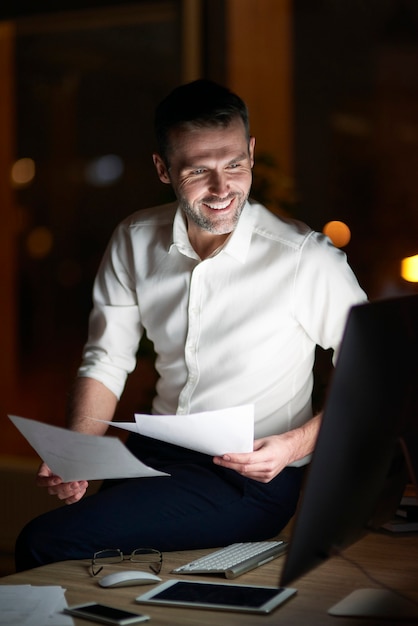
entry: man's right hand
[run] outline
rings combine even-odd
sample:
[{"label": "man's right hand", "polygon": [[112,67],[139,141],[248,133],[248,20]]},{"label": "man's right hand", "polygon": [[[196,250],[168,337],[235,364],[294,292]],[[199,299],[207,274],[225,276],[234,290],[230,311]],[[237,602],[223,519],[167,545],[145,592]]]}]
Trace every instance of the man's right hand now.
[{"label": "man's right hand", "polygon": [[42,487],[46,487],[50,495],[55,495],[67,504],[72,504],[78,502],[84,495],[88,486],[88,481],[75,481],[67,483],[64,483],[61,478],[53,473],[46,463],[42,463],[38,471],[36,479],[37,486]]}]

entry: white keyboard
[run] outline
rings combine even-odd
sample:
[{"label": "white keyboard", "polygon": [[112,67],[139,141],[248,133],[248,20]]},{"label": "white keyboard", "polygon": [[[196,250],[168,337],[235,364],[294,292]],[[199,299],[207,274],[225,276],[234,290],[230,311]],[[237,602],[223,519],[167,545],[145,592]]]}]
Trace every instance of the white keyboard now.
[{"label": "white keyboard", "polygon": [[276,541],[269,541],[236,543],[211,553],[205,556],[172,570],[172,573],[181,574],[222,574],[228,579],[236,577],[250,570],[260,566],[285,553],[288,545],[287,541],[280,540]]}]

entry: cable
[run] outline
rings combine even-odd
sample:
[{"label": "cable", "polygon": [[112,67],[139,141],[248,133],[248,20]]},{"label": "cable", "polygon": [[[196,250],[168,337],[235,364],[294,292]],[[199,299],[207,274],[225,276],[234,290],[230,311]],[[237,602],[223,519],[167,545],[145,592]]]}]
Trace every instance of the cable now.
[{"label": "cable", "polygon": [[355,560],[347,556],[341,551],[337,548],[335,546],[332,550],[332,554],[337,556],[352,566],[356,567],[366,578],[375,584],[417,607],[418,607],[418,601],[408,596],[402,592],[384,583],[377,578],[372,575],[367,569]]}]

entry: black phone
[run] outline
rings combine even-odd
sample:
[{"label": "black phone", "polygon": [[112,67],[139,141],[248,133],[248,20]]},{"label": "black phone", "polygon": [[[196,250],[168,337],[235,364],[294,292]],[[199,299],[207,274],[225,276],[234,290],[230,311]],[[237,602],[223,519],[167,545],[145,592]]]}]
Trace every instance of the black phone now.
[{"label": "black phone", "polygon": [[109,606],[94,602],[90,602],[70,607],[64,609],[64,613],[89,620],[111,625],[122,626],[133,624],[146,621],[150,619],[148,615],[136,613]]}]

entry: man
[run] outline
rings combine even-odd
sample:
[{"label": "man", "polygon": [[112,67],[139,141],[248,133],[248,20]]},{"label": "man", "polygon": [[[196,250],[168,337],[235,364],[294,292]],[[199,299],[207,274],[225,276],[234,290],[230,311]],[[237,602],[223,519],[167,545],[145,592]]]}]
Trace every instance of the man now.
[{"label": "man", "polygon": [[343,255],[325,237],[299,222],[279,219],[249,198],[256,140],[250,136],[247,108],[240,98],[226,89],[209,81],[198,81],[176,88],[156,109],[156,132],[159,152],[152,156],[160,181],[173,187],[178,202],[137,213],[120,224],[111,241],[96,278],[89,334],[70,407],[67,427],[84,433],[104,434],[105,426],[89,418],[112,419],[128,373],[134,368],[138,344],[144,328],[155,349],[159,377],[152,411],[157,414],[186,414],[252,403],[255,407],[255,451],[245,454],[230,453],[216,458],[135,435],[133,450],[143,462],[170,473],[170,477],[123,480],[85,499],[86,481],[65,484],[43,463],[36,481],[72,507],[62,507],[31,522],[20,535],[16,549],[17,570],[59,560],[87,558],[100,548],[119,547],[125,554],[139,547],[153,547],[164,551],[220,546],[236,541],[262,540],[277,534],[294,514],[300,487],[302,469],[314,447],[321,418],[311,410],[312,370],[316,345],[337,350],[350,306],[366,299]]}]

